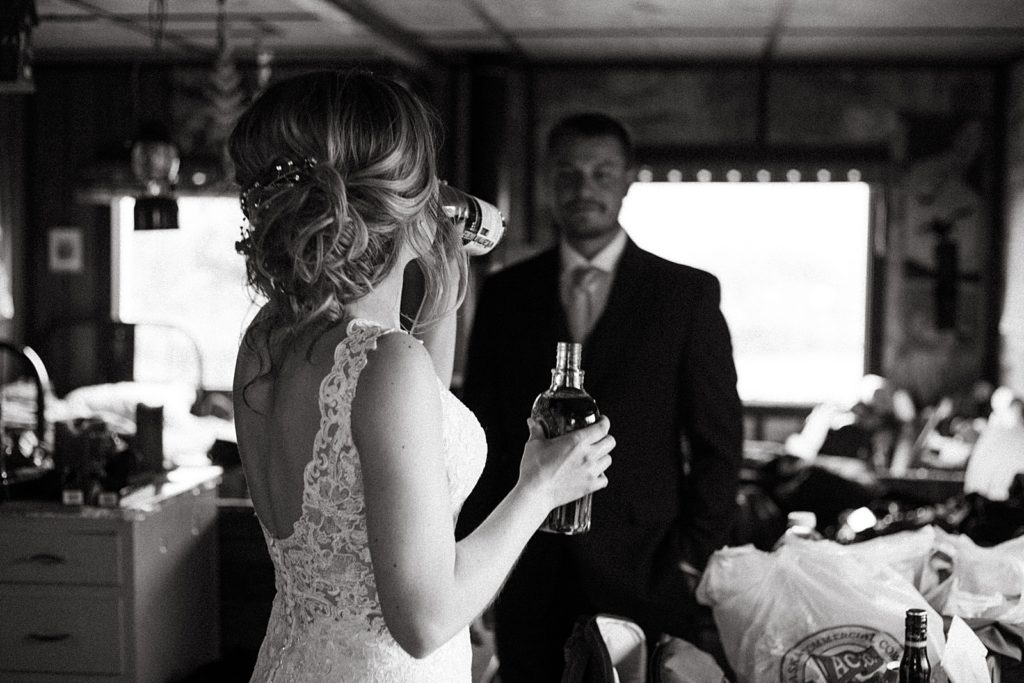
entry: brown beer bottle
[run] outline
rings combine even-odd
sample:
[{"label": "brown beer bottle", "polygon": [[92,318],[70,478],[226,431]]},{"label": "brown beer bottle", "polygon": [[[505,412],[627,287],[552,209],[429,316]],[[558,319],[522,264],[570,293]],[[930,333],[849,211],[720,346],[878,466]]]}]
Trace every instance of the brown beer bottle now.
[{"label": "brown beer bottle", "polygon": [[905,621],[905,642],[899,670],[899,683],[929,683],[931,679],[931,670],[927,652],[927,613],[922,609],[907,609]]},{"label": "brown beer bottle", "polygon": [[[594,423],[599,419],[600,415],[595,401],[583,388],[584,371],[580,368],[581,348],[579,343],[557,342],[555,367],[551,370],[552,378],[550,387],[535,399],[532,410],[532,416],[542,427],[546,437],[552,438]],[[541,527],[542,531],[572,535],[589,532],[591,517],[591,493],[577,500],[563,505],[552,510]]]}]

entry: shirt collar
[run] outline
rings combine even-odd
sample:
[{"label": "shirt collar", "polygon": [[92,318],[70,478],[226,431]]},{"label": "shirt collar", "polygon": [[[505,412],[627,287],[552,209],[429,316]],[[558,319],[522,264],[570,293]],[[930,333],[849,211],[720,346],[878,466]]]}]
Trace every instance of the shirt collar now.
[{"label": "shirt collar", "polygon": [[568,241],[563,237],[560,241],[560,253],[562,272],[570,272],[577,267],[595,267],[607,273],[614,273],[618,263],[626,246],[628,237],[625,231],[620,229],[612,241],[608,244],[591,259],[587,259],[569,245]]}]

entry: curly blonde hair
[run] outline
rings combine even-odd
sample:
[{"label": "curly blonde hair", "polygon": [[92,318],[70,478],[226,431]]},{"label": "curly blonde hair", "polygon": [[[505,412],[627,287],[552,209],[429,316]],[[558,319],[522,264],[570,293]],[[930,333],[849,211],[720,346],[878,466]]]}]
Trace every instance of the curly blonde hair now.
[{"label": "curly blonde hair", "polygon": [[[436,159],[439,126],[435,114],[418,98],[397,81],[363,70],[309,72],[271,85],[239,118],[227,143],[240,188],[251,187],[267,170],[283,160],[316,159],[294,182],[262,187],[258,205],[249,215],[250,230],[236,246],[245,259],[249,286],[268,300],[259,321],[269,331],[283,329],[293,338],[307,329],[334,325],[344,320],[344,306],[368,294],[397,265],[401,246],[409,243],[418,259],[425,279],[426,296],[411,326],[422,326],[444,315],[442,294],[457,286],[459,302],[465,294],[467,269],[458,234],[449,228],[439,204]],[[447,263],[457,262],[457,281]]]}]

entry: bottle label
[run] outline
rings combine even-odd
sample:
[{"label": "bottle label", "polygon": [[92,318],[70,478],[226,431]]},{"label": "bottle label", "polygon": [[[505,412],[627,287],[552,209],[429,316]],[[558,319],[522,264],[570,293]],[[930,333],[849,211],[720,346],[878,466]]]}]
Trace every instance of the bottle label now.
[{"label": "bottle label", "polygon": [[62,492],[62,505],[77,506],[84,505],[84,492],[80,489],[64,489]]},{"label": "bottle label", "polygon": [[823,681],[827,683],[849,683],[866,680],[883,671],[888,662],[899,659],[903,646],[889,634],[869,627],[858,625],[841,625],[819,631],[801,640],[785,654],[782,661],[780,683],[803,683],[807,681]]},{"label": "bottle label", "polygon": [[912,647],[916,647],[923,648],[927,646],[927,640],[925,639],[923,640],[906,640],[905,644],[908,648]]}]

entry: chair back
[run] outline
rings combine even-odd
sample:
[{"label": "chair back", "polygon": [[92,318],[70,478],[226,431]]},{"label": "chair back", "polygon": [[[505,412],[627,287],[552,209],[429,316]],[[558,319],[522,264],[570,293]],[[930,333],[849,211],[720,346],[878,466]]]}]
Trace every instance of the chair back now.
[{"label": "chair back", "polygon": [[652,655],[650,678],[651,683],[728,683],[728,678],[712,656],[685,640],[675,637],[666,636],[656,647]]},{"label": "chair back", "polygon": [[646,640],[642,629],[634,622],[611,615],[597,615],[579,618],[565,646],[565,667],[561,683],[647,683],[647,663]]}]

